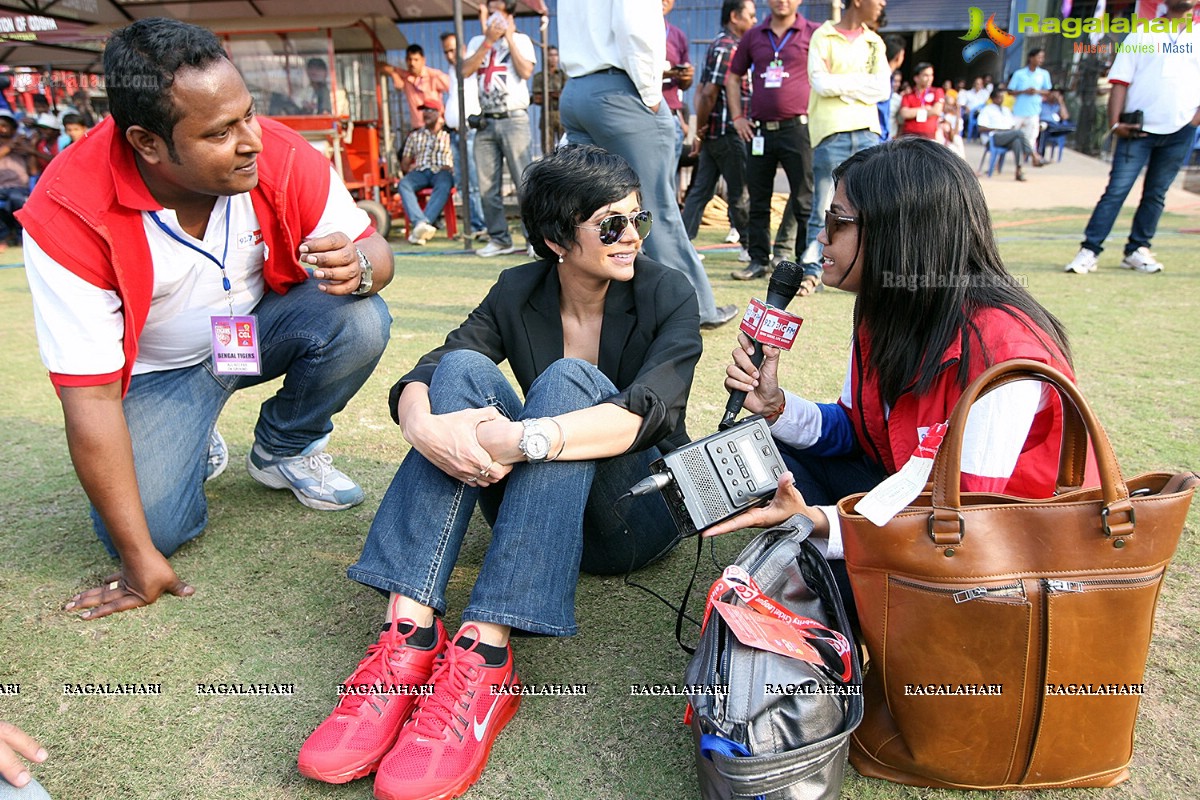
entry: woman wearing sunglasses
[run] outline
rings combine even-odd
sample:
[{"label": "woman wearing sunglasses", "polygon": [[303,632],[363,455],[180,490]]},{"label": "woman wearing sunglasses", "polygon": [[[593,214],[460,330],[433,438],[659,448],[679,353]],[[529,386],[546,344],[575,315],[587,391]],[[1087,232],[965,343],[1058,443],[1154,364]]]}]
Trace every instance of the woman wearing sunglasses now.
[{"label": "woman wearing sunglasses", "polygon": [[[820,239],[824,249],[823,283],[856,294],[848,373],[838,402],[817,404],[779,387],[779,350],[767,347],[762,366],[756,369],[748,358],[749,340],[741,335],[724,386],[748,392],[745,407],[772,420],[772,432],[792,473],[783,477],[774,501],[711,529],[710,536],[745,527],[768,527],[801,513],[814,521],[814,537],[826,540],[828,556],[842,586],[850,614],[854,609],[845,575],[835,502],[850,494],[869,490],[905,465],[928,428],[947,419],[966,385],[989,366],[1015,357],[1040,361],[1073,375],[1065,328],[1006,270],[995,245],[988,210],[977,179],[963,160],[934,141],[906,137],[856,153],[834,170],[835,191]],[[991,392],[973,406],[963,450],[963,491],[999,492],[1028,497],[1047,497],[1054,493],[1062,419],[1060,404],[1035,381],[1020,381]]]},{"label": "woman wearing sunglasses", "polygon": [[[390,399],[393,416],[411,447],[383,500],[351,577],[390,596],[387,626],[345,685],[433,685],[432,695],[407,696],[384,692],[347,695],[302,747],[298,761],[304,775],[336,784],[377,771],[376,797],[413,799],[457,795],[479,777],[493,739],[516,711],[521,696],[502,691],[516,683],[510,634],[567,636],[575,634],[574,597],[579,571],[619,575],[663,557],[677,542],[676,529],[660,496],[637,497],[619,507],[629,527],[614,513],[614,501],[649,473],[649,462],[688,440],[684,425],[686,404],[701,345],[697,296],[684,274],[638,255],[653,219],[640,205],[638,177],[623,159],[594,146],[566,146],[525,170],[520,200],[523,221],[540,260],[504,271],[477,309],[393,387]],[[446,588],[476,503],[492,528],[492,539],[468,600],[457,637],[448,637],[440,620],[447,607]],[[506,359],[521,388],[519,394],[497,366]]]}]

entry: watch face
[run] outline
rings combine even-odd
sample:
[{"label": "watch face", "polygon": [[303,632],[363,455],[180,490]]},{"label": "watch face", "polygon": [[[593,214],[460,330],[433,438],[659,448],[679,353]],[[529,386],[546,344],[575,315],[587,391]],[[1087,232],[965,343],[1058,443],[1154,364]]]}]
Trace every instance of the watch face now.
[{"label": "watch face", "polygon": [[549,454],[550,446],[550,438],[540,425],[536,421],[524,420],[525,431],[519,444],[520,449],[529,461],[540,461],[546,459]]},{"label": "watch face", "polygon": [[526,437],[525,446],[526,453],[529,458],[533,460],[539,460],[545,458],[549,452],[549,439],[545,434],[539,433],[531,433]]}]

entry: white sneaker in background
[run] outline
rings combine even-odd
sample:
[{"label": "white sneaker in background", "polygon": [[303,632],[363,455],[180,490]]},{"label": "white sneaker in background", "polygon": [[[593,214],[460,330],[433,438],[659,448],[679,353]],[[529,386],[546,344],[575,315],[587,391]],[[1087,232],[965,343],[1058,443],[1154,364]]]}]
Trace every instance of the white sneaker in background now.
[{"label": "white sneaker in background", "polygon": [[1074,258],[1065,266],[1064,271],[1070,273],[1084,274],[1098,270],[1097,255],[1089,249],[1085,248],[1081,248]]},{"label": "white sneaker in background", "polygon": [[1164,267],[1156,258],[1147,247],[1139,247],[1136,251],[1125,256],[1120,265],[1122,268],[1129,269],[1144,273],[1155,273],[1163,271]]}]

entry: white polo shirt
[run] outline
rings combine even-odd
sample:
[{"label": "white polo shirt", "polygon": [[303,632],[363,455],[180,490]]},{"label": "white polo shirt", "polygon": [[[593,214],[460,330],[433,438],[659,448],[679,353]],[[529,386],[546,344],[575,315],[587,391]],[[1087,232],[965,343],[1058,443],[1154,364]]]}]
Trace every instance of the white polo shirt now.
[{"label": "white polo shirt", "polygon": [[1192,33],[1185,30],[1157,33],[1137,30],[1125,38],[1109,72],[1109,82],[1128,84],[1124,112],[1143,111],[1143,131],[1161,135],[1174,133],[1190,122],[1200,104],[1200,26],[1193,25]]},{"label": "white polo shirt", "polygon": [[[163,230],[148,211],[141,214],[153,264],[154,280],[151,304],[141,336],[133,374],[195,366],[211,356],[211,316],[229,314],[230,308],[217,262],[223,260],[231,287],[234,315],[251,314],[267,290],[261,273],[266,255],[263,237],[249,192],[217,200],[202,238],[193,237],[181,229],[173,209],[154,212],[160,222],[186,245]],[[123,349],[124,323],[118,292],[93,285],[52,259],[27,233],[23,239],[26,270],[34,302],[35,322],[42,361],[50,372],[69,375],[98,375],[119,371],[126,363]],[[305,240],[341,231],[354,240],[371,225],[366,213],[359,209],[336,174],[331,174],[329,194],[321,219],[313,230],[303,232]]]}]

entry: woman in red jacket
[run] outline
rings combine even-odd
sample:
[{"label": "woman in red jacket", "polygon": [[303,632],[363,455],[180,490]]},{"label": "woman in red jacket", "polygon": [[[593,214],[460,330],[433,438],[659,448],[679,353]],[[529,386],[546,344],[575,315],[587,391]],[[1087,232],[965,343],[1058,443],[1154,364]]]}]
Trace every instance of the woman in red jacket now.
[{"label": "woman in red jacket", "polygon": [[[849,494],[868,490],[904,466],[929,427],[947,420],[966,384],[992,364],[1019,357],[1044,362],[1073,377],[1065,328],[1006,270],[996,247],[986,203],[977,179],[963,160],[933,141],[907,137],[857,153],[835,169],[836,188],[822,236],[824,284],[857,294],[849,367],[841,396],[836,403],[818,404],[784,391],[778,382],[779,351],[768,347],[761,368],[750,363],[751,342],[742,334],[727,372],[726,389],[747,391],[746,409],[766,416],[789,469],[774,500],[710,530],[709,536],[748,526],[771,526],[799,513],[814,520],[814,537],[825,540],[835,574],[844,577],[838,521],[832,505]],[[962,464],[963,489],[1045,498],[1054,492],[1062,421],[1058,396],[1035,381],[1020,381],[992,392],[976,403],[967,425]]]}]

